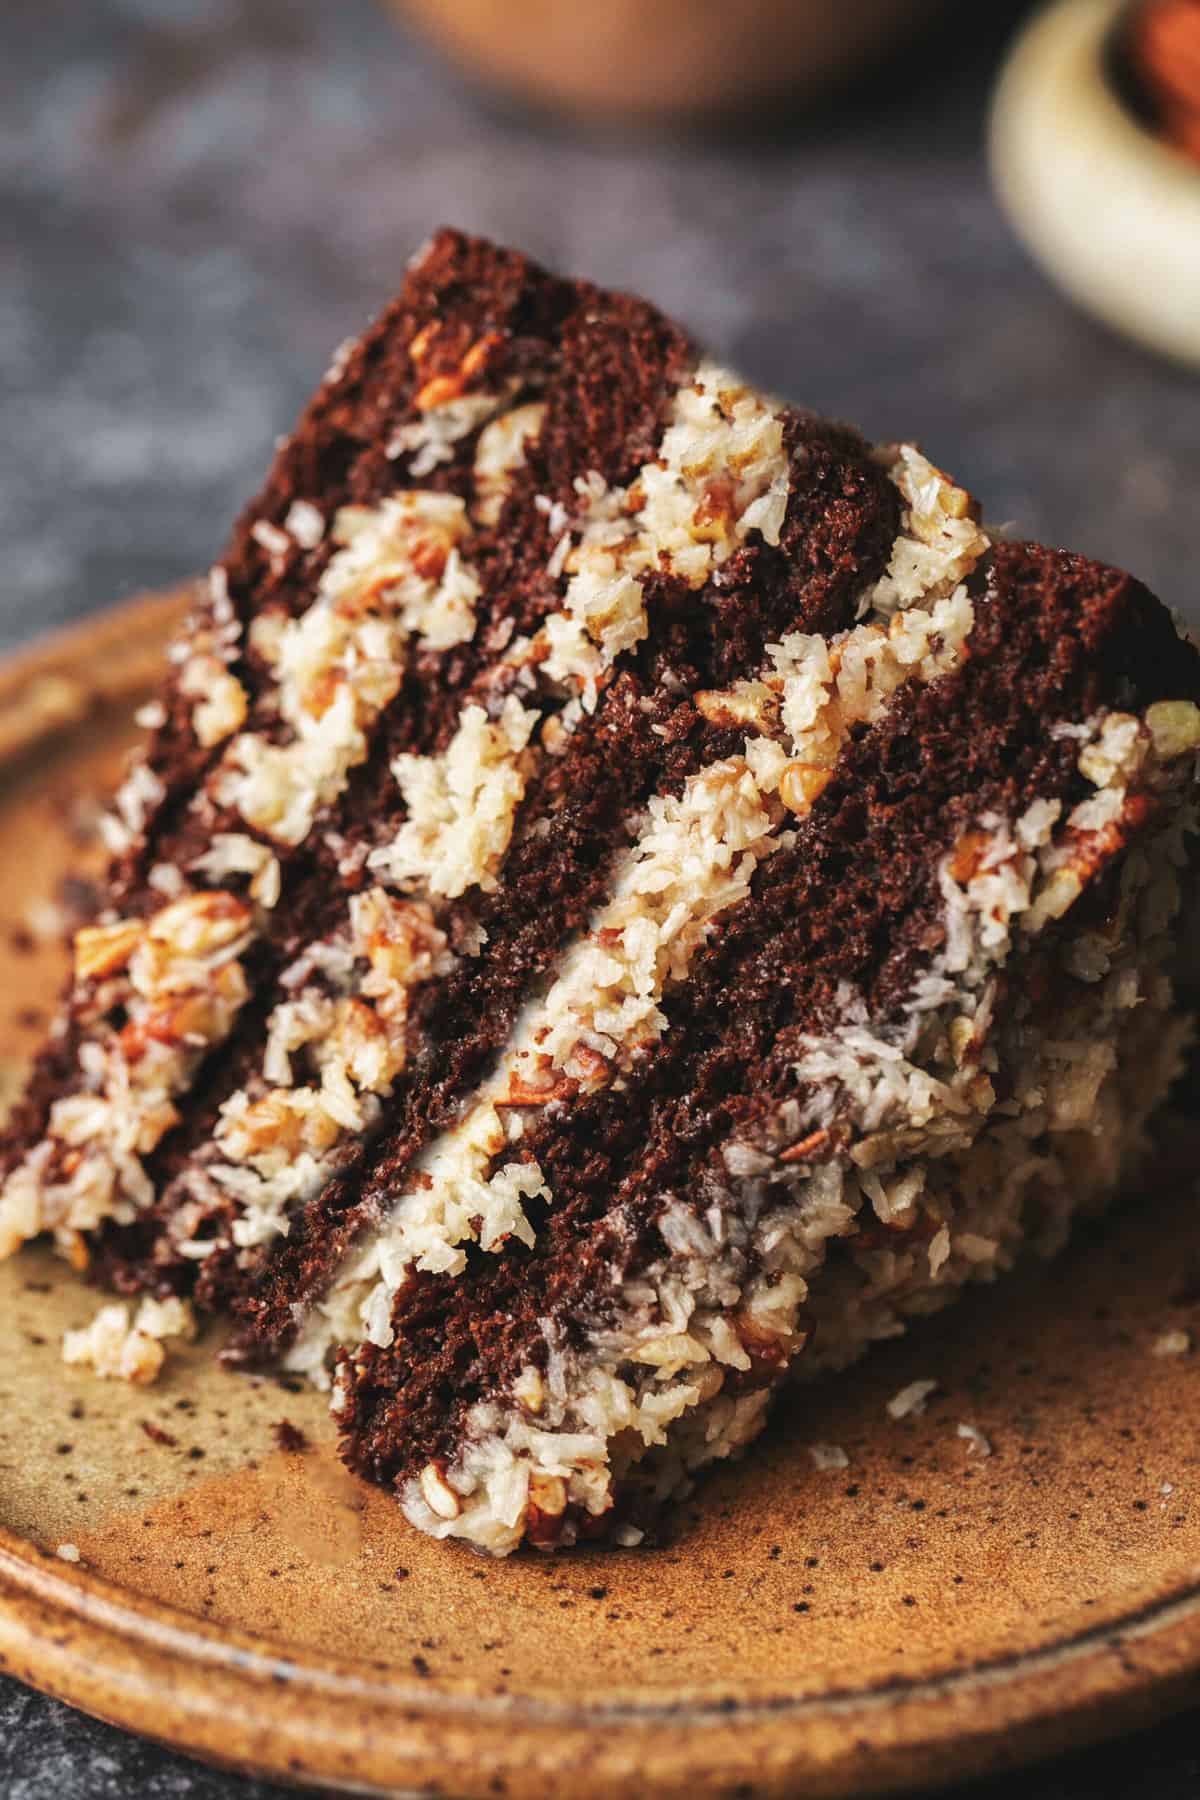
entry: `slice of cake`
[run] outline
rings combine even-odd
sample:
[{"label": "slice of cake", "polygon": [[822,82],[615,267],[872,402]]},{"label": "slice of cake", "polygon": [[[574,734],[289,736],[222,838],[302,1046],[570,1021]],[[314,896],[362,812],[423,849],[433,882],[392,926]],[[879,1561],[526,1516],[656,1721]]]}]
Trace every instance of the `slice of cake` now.
[{"label": "slice of cake", "polygon": [[550,277],[521,256],[444,231],[419,255],[395,304],[337,360],[242,520],[175,654],[150,744],[116,799],[107,911],[75,939],[75,982],[7,1141],[0,1255],[44,1232],[105,1286],[229,1317],[234,1358],[298,1371],[329,1387],[347,1461],[394,1490],[414,1525],[497,1552],[597,1538],[636,1543],[698,1468],[747,1444],[785,1379],[838,1367],[1032,1247],[1048,1252],[1135,1171],[1192,1029],[1174,953],[1191,885],[1200,659],[1136,580],[1071,554],[987,538],[969,495],[910,446],[881,447],[747,388],[643,302]]}]

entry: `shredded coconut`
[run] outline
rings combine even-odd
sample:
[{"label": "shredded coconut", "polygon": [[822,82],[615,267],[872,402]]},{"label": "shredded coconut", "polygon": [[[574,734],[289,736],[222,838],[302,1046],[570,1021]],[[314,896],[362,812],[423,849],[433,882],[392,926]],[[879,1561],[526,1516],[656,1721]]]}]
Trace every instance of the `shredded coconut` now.
[{"label": "shredded coconut", "polygon": [[829,1472],[847,1469],[850,1460],[844,1448],[835,1444],[818,1442],[808,1444],[808,1451],[815,1468],[821,1472]]},{"label": "shredded coconut", "polygon": [[832,639],[796,633],[769,647],[777,681],[782,683],[779,702],[783,724],[790,737],[793,756],[822,767],[832,767],[855,724],[875,722],[882,717],[896,691],[910,679],[928,683],[951,671],[961,660],[973,623],[974,609],[965,589],[960,587],[927,608],[911,606],[882,621],[869,621]]},{"label": "shredded coconut", "polygon": [[[299,966],[283,974],[290,996],[271,1013],[260,1076],[224,1101],[210,1152],[202,1164],[204,1176],[241,1205],[232,1227],[232,1241],[243,1252],[290,1231],[290,1213],[323,1186],[346,1139],[375,1125],[381,1099],[388,1095],[407,1058],[406,1028],[411,994],[419,984],[453,965],[428,904],[398,901],[376,886],[353,895],[346,927],[325,944],[310,946]],[[298,1080],[300,1067],[310,1068],[317,1081]],[[172,1220],[177,1236],[187,1221],[187,1214]]]},{"label": "shredded coconut", "polygon": [[886,1411],[892,1420],[899,1421],[911,1416],[920,1416],[924,1414],[929,1397],[937,1390],[939,1384],[936,1379],[920,1379],[910,1383],[896,1393],[887,1403]]},{"label": "shredded coconut", "polygon": [[230,875],[245,874],[250,875],[249,892],[252,898],[267,911],[278,903],[281,890],[281,872],[277,857],[269,847],[243,834],[218,833],[213,836],[209,848],[192,864],[193,872],[218,881]]},{"label": "shredded coconut", "polygon": [[258,520],[250,527],[250,536],[260,547],[266,550],[273,564],[281,564],[292,549],[292,540],[286,531],[267,520]]},{"label": "shredded coconut", "polygon": [[493,525],[498,521],[510,488],[513,474],[524,463],[529,442],[540,435],[547,407],[544,402],[531,402],[503,413],[484,426],[476,445],[474,468],[475,497],[473,510],[477,519],[485,525]]},{"label": "shredded coconut", "polygon": [[303,549],[310,550],[316,548],[324,536],[326,522],[323,514],[312,502],[297,498],[291,503],[284,522],[285,530]]},{"label": "shredded coconut", "polygon": [[[335,515],[332,539],[342,547],[326,568],[318,589],[319,601],[343,620],[377,610],[391,615],[427,649],[446,649],[470,639],[475,629],[474,607],[480,591],[477,578],[460,553],[469,528],[464,502],[457,496],[416,490],[401,492],[373,507],[347,506]],[[302,683],[306,672],[309,646],[300,642],[298,632],[296,644],[283,652],[284,670]],[[310,635],[319,643],[323,634],[315,628]]]},{"label": "shredded coconut", "polygon": [[452,461],[456,445],[505,406],[516,390],[517,383],[509,381],[498,394],[484,391],[457,395],[425,409],[417,419],[397,428],[387,446],[386,454],[392,460],[408,456],[410,474],[416,479],[423,479],[441,464]]},{"label": "shredded coconut", "polygon": [[448,649],[472,637],[480,583],[459,552],[469,528],[464,502],[457,496],[415,491],[396,494],[373,507],[345,506],[335,516],[331,535],[340,548],[322,574],[313,604],[299,618],[282,622],[271,634],[256,633],[256,646],[275,663],[280,715],[291,730],[290,742],[274,743],[255,733],[235,738],[216,783],[217,800],[238,810],[250,825],[287,844],[297,844],[307,836],[317,811],[337,799],[349,773],[368,753],[368,730],[399,689],[410,637],[431,650]]},{"label": "shredded coconut", "polygon": [[989,539],[975,521],[969,493],[953,484],[912,445],[901,445],[889,471],[905,502],[900,533],[886,573],[873,588],[865,604],[886,615],[917,600],[947,595],[967,576],[989,546]]},{"label": "shredded coconut", "polygon": [[759,742],[761,784],[748,759],[734,758],[709,766],[688,779],[680,796],[656,796],[650,801],[646,829],[615,871],[611,897],[593,918],[588,932],[567,951],[557,978],[545,1000],[518,1029],[510,1079],[537,1087],[540,1070],[550,1066],[586,1080],[596,1074],[595,1056],[627,1065],[642,1043],[660,1034],[666,1022],[658,1004],[668,983],[685,979],[692,957],[708,936],[713,920],[746,898],[756,863],[775,849],[774,833],[781,810],[772,802],[765,767],[766,744]]},{"label": "shredded coconut", "polygon": [[596,474],[576,484],[585,505],[574,527],[574,542],[555,551],[552,569],[568,573],[563,612],[548,620],[543,633],[550,652],[543,666],[548,677],[578,684],[588,711],[594,707],[600,679],[619,654],[645,637],[648,629],[642,586],[645,576],[663,568],[696,588],[756,530],[769,545],[779,542],[788,499],[789,467],[779,410],[716,365],[704,362],[677,391],[657,459],[643,466],[629,489],[608,489]]},{"label": "shredded coconut", "polygon": [[437,756],[400,755],[391,766],[407,805],[408,817],[393,840],[370,855],[367,865],[388,883],[455,899],[474,885],[488,891],[496,887],[496,873],[508,847],[516,811],[525,790],[527,762],[523,754],[539,716],[509,694],[496,721],[490,722],[481,706],[467,705],[449,749]]},{"label": "shredded coconut", "polygon": [[162,801],[165,791],[161,780],[143,760],[136,758],[114,797],[112,810],[101,815],[99,822],[100,835],[106,849],[113,855],[120,855],[130,848],[144,830],[153,812]]},{"label": "shredded coconut", "polygon": [[53,1101],[45,1137],[9,1175],[0,1191],[0,1260],[43,1231],[53,1231],[64,1252],[87,1261],[81,1235],[109,1218],[127,1224],[155,1197],[143,1163],[178,1117],[173,1098],[185,1090],[206,1050],[226,1037],[249,991],[240,959],[256,932],[252,911],[232,894],[216,890],[183,894],[146,920],[128,919],[80,929],[75,938],[76,1006],[87,1032],[79,1050],[80,1087]]},{"label": "shredded coconut", "polygon": [[174,1298],[161,1302],[148,1298],[143,1300],[131,1325],[128,1308],[119,1302],[101,1307],[88,1327],[64,1333],[62,1356],[65,1364],[90,1367],[103,1379],[120,1379],[143,1386],[155,1381],[166,1359],[161,1340],[176,1336],[193,1337],[196,1327],[189,1303]]}]

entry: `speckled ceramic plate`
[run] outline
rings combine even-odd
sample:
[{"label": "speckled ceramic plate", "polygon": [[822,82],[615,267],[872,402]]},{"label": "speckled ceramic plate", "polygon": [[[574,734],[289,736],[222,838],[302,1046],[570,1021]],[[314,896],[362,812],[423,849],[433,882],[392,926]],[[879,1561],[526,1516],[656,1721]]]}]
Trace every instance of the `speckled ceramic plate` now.
[{"label": "speckled ceramic plate", "polygon": [[[750,1459],[703,1484],[666,1549],[487,1562],[412,1534],[391,1501],[340,1470],[319,1398],[219,1370],[211,1340],[173,1355],[159,1386],[128,1390],[61,1365],[60,1334],[91,1316],[97,1296],[44,1252],[0,1267],[0,1666],[90,1711],[231,1766],[367,1793],[537,1797],[867,1794],[989,1769],[1147,1718],[1200,1693],[1200,1355],[1155,1355],[1165,1333],[1200,1333],[1200,1215],[1183,1174],[1056,1264],[971,1296],[960,1310],[827,1387],[800,1393]],[[90,797],[114,782],[133,704],[151,680],[178,597],[130,606],[13,663],[0,677],[0,1002],[6,1059],[26,1055],[59,981],[61,951],[29,937],[29,906],[89,863]],[[893,1422],[886,1399],[918,1377],[940,1383],[923,1416]],[[844,1449],[847,1467],[818,1470],[808,1450],[815,1441]],[[285,1420],[308,1440],[304,1450],[286,1449]]]}]

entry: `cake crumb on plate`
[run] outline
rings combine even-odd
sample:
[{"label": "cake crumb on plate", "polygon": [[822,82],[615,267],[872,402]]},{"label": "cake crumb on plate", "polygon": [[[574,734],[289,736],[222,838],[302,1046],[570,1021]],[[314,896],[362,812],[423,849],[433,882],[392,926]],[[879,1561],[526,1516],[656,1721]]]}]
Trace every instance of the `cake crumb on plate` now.
[{"label": "cake crumb on plate", "polygon": [[968,1442],[968,1454],[976,1454],[982,1457],[989,1457],[992,1453],[992,1444],[984,1432],[974,1424],[959,1421],[956,1427],[956,1435]]},{"label": "cake crumb on plate", "polygon": [[939,1386],[937,1379],[919,1379],[908,1384],[897,1392],[887,1403],[886,1409],[890,1418],[898,1421],[911,1416],[919,1417],[924,1414],[929,1397]]}]

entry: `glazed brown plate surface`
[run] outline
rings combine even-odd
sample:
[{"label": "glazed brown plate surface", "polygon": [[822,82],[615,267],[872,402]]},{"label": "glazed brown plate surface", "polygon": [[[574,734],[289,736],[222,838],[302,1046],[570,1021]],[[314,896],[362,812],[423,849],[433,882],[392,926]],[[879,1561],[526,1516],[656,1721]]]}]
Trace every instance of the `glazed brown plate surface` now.
[{"label": "glazed brown plate surface", "polygon": [[[1166,1332],[1200,1335],[1200,1210],[1184,1173],[1083,1239],[1058,1262],[970,1294],[960,1308],[842,1378],[785,1399],[765,1442],[700,1486],[664,1548],[487,1561],[412,1533],[389,1498],[341,1470],[320,1396],[221,1371],[213,1337],[171,1354],[162,1380],[149,1390],[102,1382],[60,1362],[61,1332],[90,1320],[101,1297],[44,1250],[0,1265],[0,1667],[95,1713],[231,1766],[360,1792],[529,1797],[873,1793],[982,1771],[1144,1720],[1200,1695],[1200,1354],[1156,1355]],[[180,598],[124,607],[11,663],[0,677],[0,1052],[8,1085],[36,1042],[64,967],[44,897],[96,866],[93,799],[113,786]],[[922,1416],[892,1420],[886,1401],[918,1378],[939,1383]],[[846,1467],[818,1468],[811,1445],[840,1447]]]}]

